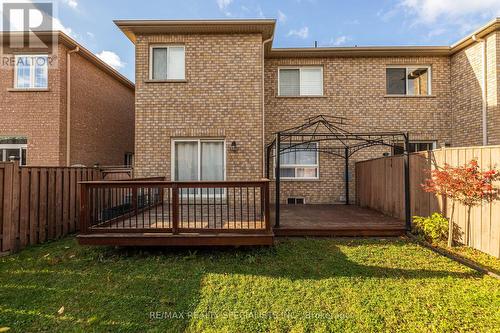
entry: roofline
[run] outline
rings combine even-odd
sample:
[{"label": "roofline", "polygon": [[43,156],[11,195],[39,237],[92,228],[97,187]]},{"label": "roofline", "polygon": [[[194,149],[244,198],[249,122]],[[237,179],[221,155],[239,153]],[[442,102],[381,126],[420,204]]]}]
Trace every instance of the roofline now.
[{"label": "roofline", "polygon": [[470,34],[450,46],[451,55],[458,52],[476,41],[472,40],[474,36],[481,38],[491,33],[491,32],[500,30],[500,18],[497,17],[484,25]]},{"label": "roofline", "polygon": [[317,57],[340,56],[408,56],[448,56],[450,51],[450,46],[367,46],[365,47],[328,47],[306,48],[273,48],[267,56],[267,58],[300,57]]},{"label": "roofline", "polygon": [[[244,33],[245,31],[262,33],[264,40],[273,36],[276,23],[276,19],[218,19],[214,20],[115,20],[113,21],[126,36],[135,44],[137,32],[150,33],[159,33],[177,28],[184,28],[184,33],[203,33],[208,34],[223,31],[223,33]],[[250,29],[251,27],[261,29]],[[266,32],[266,28],[271,30]],[[249,29],[244,30],[245,27]]]},{"label": "roofline", "polygon": [[495,18],[475,31],[450,46],[375,46],[353,47],[344,47],[292,48],[272,48],[266,56],[269,58],[285,58],[290,57],[294,58],[303,57],[317,57],[340,56],[450,56],[462,50],[475,42],[474,37],[480,38],[484,37],[493,32],[500,30],[500,18]]},{"label": "roofline", "polygon": [[[63,32],[58,30],[48,31],[37,32],[38,35],[45,36],[50,36],[57,35],[59,41],[65,45],[73,49],[77,47],[80,49],[78,53],[102,70],[104,71],[128,88],[135,91],[135,84],[115,69],[103,61],[93,53],[79,43],[71,37]],[[20,31],[21,32],[13,31],[0,31],[0,36],[7,34],[22,34],[26,32]]]}]

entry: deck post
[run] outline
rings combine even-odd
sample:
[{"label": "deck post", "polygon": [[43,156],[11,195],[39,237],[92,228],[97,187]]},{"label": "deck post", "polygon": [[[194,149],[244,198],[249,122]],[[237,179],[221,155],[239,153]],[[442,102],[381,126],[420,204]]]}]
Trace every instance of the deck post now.
[{"label": "deck post", "polygon": [[276,134],[275,159],[275,228],[279,228],[280,226],[280,154],[281,140],[281,136],[279,132]]},{"label": "deck post", "polygon": [[411,232],[411,209],[410,188],[410,171],[409,167],[410,162],[409,149],[410,140],[409,139],[409,132],[406,132],[405,137],[404,160],[404,182],[405,204],[405,214],[406,230]]},{"label": "deck post", "polygon": [[349,148],[346,147],[345,150],[345,193],[346,199],[345,204],[348,205],[350,204],[349,199]]},{"label": "deck post", "polygon": [[269,145],[266,149],[266,167],[265,174],[267,179],[270,179],[270,169],[271,163],[270,165],[272,150],[272,145]]},{"label": "deck post", "polygon": [[87,184],[82,183],[81,185],[80,183],[80,233],[83,234],[87,234],[88,232],[89,221],[88,220],[89,214],[87,213],[88,209],[88,197],[87,188],[88,188]]},{"label": "deck post", "polygon": [[174,234],[178,234],[179,220],[179,190],[177,184],[173,184],[172,187],[172,233]]},{"label": "deck post", "polygon": [[266,180],[262,189],[263,189],[263,193],[261,193],[261,197],[264,197],[264,210],[265,228],[266,232],[270,233],[271,231],[270,210],[270,197],[269,199],[270,193],[269,182],[270,181]]}]

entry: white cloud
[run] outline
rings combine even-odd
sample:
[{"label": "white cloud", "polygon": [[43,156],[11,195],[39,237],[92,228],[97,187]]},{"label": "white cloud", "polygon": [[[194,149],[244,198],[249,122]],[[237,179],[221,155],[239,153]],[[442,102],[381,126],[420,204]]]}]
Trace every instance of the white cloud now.
[{"label": "white cloud", "polygon": [[119,69],[125,66],[125,63],[120,59],[119,55],[111,51],[103,50],[103,51],[95,55],[111,66],[116,69]]},{"label": "white cloud", "polygon": [[231,12],[229,11],[228,7],[232,4],[233,0],[216,0],[217,5],[219,9],[220,10],[227,16],[231,16]]},{"label": "white cloud", "polygon": [[292,36],[304,39],[308,38],[309,34],[309,28],[306,26],[298,30],[293,29],[289,31],[287,35],[288,37]]},{"label": "white cloud", "polygon": [[398,6],[404,9],[412,15],[416,17],[418,22],[428,24],[436,22],[439,19],[443,19],[447,20],[459,18],[470,15],[483,15],[487,13],[490,19],[500,14],[500,0],[402,0]]},{"label": "white cloud", "polygon": [[75,9],[78,7],[78,0],[62,0],[63,3],[72,8]]},{"label": "white cloud", "polygon": [[349,36],[342,35],[331,39],[329,45],[339,46],[344,44],[351,39]]},{"label": "white cloud", "polygon": [[287,19],[287,17],[285,13],[284,13],[280,10],[278,10],[278,21],[282,23],[285,23]]},{"label": "white cloud", "polygon": [[86,32],[87,36],[93,39],[95,38],[95,34],[91,32]]}]

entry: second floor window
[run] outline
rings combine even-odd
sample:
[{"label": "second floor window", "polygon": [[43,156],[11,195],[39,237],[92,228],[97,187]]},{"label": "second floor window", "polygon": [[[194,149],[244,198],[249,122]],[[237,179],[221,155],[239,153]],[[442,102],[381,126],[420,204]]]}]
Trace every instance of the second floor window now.
[{"label": "second floor window", "polygon": [[48,87],[48,55],[15,55],[15,79],[14,86],[18,89],[44,89]]},{"label": "second floor window", "polygon": [[386,91],[387,95],[408,95],[412,96],[431,95],[431,70],[429,66],[401,67],[392,66],[387,68],[386,69]]},{"label": "second floor window", "polygon": [[151,47],[151,68],[150,79],[155,80],[185,80],[185,50],[184,46],[171,46],[155,46]]},{"label": "second floor window", "polygon": [[294,68],[288,67],[283,68],[279,68],[278,79],[278,96],[323,96],[323,67],[298,67]]}]

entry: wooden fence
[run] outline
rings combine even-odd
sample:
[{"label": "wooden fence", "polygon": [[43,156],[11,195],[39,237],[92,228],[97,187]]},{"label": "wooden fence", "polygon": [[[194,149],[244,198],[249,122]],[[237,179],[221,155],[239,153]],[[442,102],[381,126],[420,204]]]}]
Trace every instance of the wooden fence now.
[{"label": "wooden fence", "polygon": [[80,194],[78,182],[82,181],[102,179],[102,174],[100,170],[95,168],[65,167],[19,167],[17,163],[0,163],[0,253],[16,252],[27,246],[58,238],[77,231],[79,227],[79,200]]},{"label": "wooden fence", "polygon": [[[500,146],[487,146],[485,147],[446,148],[426,152],[410,154],[410,195],[412,216],[428,216],[435,212],[441,212],[448,217],[451,213],[451,203],[442,198],[423,191],[421,185],[428,176],[427,170],[442,167],[446,164],[453,166],[463,165],[475,158],[482,168],[496,167],[500,169]],[[368,207],[404,220],[404,168],[402,155],[369,160],[356,163],[356,188],[357,204],[363,207]],[[456,241],[470,246],[494,256],[500,257],[500,200],[472,208],[469,221],[466,207],[456,205],[454,220],[457,226]]]}]

